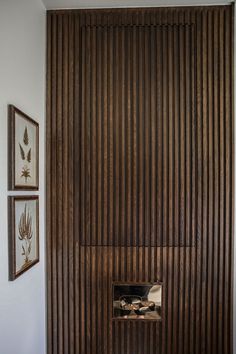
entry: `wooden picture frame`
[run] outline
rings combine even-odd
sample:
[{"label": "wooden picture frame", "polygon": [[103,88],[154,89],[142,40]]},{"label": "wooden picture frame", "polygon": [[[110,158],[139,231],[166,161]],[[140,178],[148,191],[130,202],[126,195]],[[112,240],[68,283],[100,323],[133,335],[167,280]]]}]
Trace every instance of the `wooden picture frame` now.
[{"label": "wooden picture frame", "polygon": [[9,280],[14,280],[37,263],[39,262],[39,200],[38,196],[8,196],[8,202],[9,242]]},{"label": "wooden picture frame", "polygon": [[39,124],[31,118],[14,106],[9,104],[8,109],[8,181],[8,186],[9,190],[39,190]]}]

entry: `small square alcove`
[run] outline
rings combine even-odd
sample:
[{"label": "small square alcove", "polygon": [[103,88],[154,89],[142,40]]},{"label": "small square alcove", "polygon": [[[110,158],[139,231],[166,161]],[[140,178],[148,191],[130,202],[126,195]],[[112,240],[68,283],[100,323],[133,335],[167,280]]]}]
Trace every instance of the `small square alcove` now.
[{"label": "small square alcove", "polygon": [[113,319],[128,320],[161,320],[162,294],[162,284],[159,282],[155,283],[113,283]]}]

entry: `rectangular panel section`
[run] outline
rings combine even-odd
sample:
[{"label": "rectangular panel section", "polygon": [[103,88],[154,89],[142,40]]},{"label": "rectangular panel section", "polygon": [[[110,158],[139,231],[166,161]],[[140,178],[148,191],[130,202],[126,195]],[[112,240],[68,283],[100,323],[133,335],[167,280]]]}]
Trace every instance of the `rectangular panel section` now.
[{"label": "rectangular panel section", "polygon": [[[80,337],[81,345],[81,353],[86,352],[86,348],[91,348],[89,353],[96,354],[107,353],[112,354],[116,353],[121,354],[125,353],[121,343],[123,342],[124,347],[131,345],[129,341],[132,336],[138,336],[141,330],[148,336],[143,338],[146,349],[142,351],[140,346],[140,352],[132,345],[127,353],[135,353],[144,354],[157,353],[156,350],[160,344],[160,316],[151,320],[146,318],[132,321],[124,320],[121,318],[114,318],[113,307],[113,296],[120,297],[118,289],[114,290],[115,284],[129,284],[136,285],[136,296],[142,297],[142,301],[148,300],[146,293],[140,290],[145,283],[152,288],[157,281],[162,280],[162,269],[164,266],[160,248],[155,248],[149,249],[140,247],[136,248],[118,247],[80,247],[80,263],[79,272],[75,280],[78,284],[79,290],[79,295],[77,308],[79,317],[79,323],[80,333],[84,335]],[[148,350],[151,330],[155,330],[156,337],[152,338],[153,346],[153,352]],[[166,294],[163,288],[163,312],[164,327],[166,322],[165,316],[167,314],[165,301]],[[131,333],[126,325],[116,324],[119,322],[132,322],[132,330]],[[154,298],[160,311],[160,301],[152,293],[150,300]],[[123,289],[126,296],[130,295],[129,291]],[[143,323],[140,328],[139,322]],[[116,342],[118,339],[120,343]]]},{"label": "rectangular panel section", "polygon": [[196,153],[195,96],[195,36],[194,25],[175,25],[155,26],[81,26],[81,33],[81,120],[80,124],[81,138],[80,200],[81,219],[80,232],[81,245],[148,246],[193,246],[196,236],[196,177],[195,173]]}]

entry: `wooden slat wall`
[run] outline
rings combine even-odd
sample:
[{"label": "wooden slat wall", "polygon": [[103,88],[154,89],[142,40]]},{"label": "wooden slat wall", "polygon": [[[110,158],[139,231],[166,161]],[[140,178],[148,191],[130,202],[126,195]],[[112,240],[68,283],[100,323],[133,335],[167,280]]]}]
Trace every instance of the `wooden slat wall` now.
[{"label": "wooden slat wall", "polygon": [[[104,10],[48,11],[47,156],[47,264],[48,286],[48,353],[77,354],[232,354],[232,293],[233,177],[233,6],[213,7]],[[112,318],[112,281],[152,282],[158,280],[163,282],[163,317],[161,322],[115,322]]]}]

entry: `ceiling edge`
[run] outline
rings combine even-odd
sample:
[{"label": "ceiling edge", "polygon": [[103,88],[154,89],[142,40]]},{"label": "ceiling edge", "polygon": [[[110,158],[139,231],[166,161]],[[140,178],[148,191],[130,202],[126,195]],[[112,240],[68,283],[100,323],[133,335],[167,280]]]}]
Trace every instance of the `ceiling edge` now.
[{"label": "ceiling edge", "polygon": [[91,6],[71,7],[46,7],[47,10],[74,10],[93,9],[116,9],[135,8],[159,8],[178,7],[189,7],[214,6],[222,6],[234,4],[236,0],[231,0],[233,1],[225,1],[207,4],[205,3],[191,4],[185,5],[187,4],[172,5],[174,4],[169,5],[165,4],[166,5],[160,5],[154,6],[156,5],[144,6],[140,6],[142,5],[136,6]]}]

